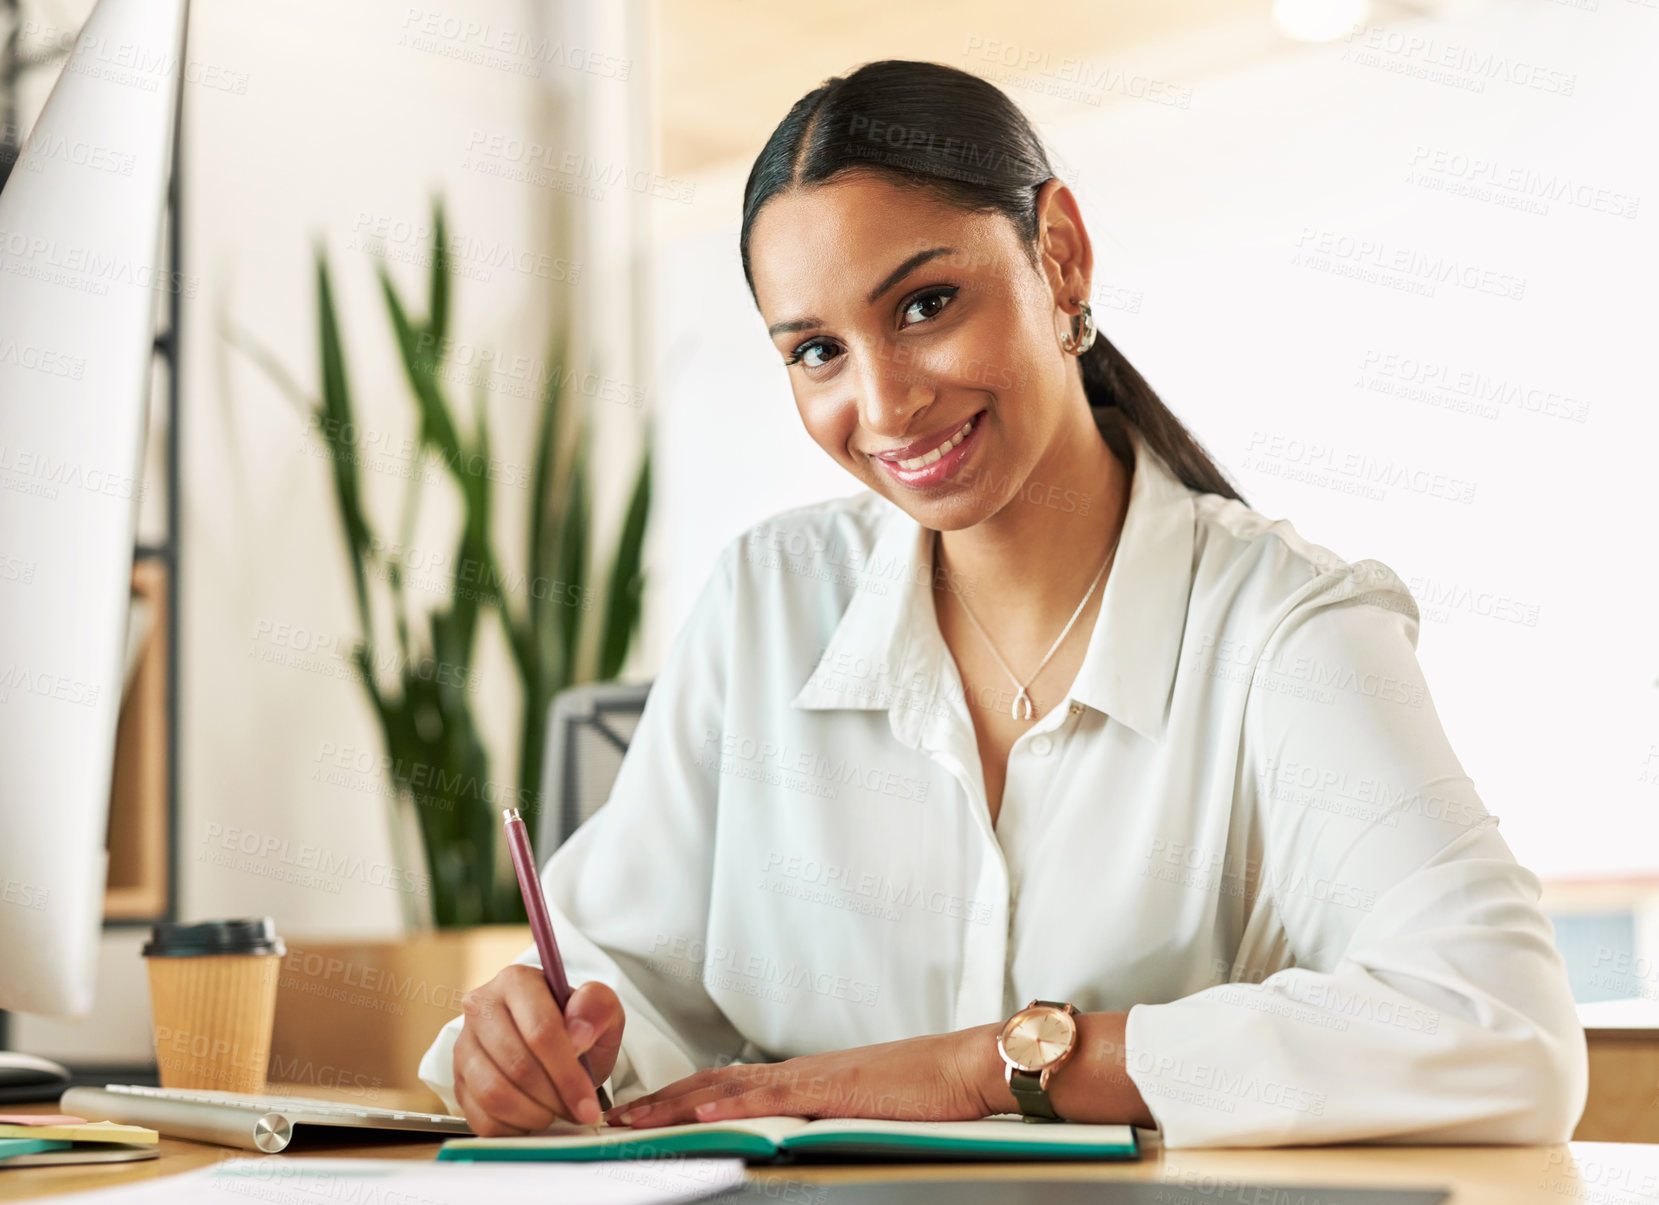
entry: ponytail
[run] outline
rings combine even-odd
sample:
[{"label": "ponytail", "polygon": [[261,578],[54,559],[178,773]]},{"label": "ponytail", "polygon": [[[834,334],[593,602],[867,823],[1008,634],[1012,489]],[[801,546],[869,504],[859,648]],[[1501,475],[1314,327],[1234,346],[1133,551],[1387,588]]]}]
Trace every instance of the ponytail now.
[{"label": "ponytail", "polygon": [[1104,334],[1097,332],[1093,345],[1080,357],[1085,391],[1097,423],[1115,456],[1126,462],[1133,453],[1122,424],[1131,424],[1183,485],[1202,493],[1212,493],[1240,501],[1244,500],[1190,431],[1181,423],[1144,378]]}]

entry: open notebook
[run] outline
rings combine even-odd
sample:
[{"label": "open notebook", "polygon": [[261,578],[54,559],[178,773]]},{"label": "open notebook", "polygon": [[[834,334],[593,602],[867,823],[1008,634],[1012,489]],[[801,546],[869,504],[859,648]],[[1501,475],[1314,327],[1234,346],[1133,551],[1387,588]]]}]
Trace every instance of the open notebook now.
[{"label": "open notebook", "polygon": [[459,1138],[445,1142],[437,1158],[452,1161],[585,1161],[615,1159],[646,1159],[669,1155],[739,1157],[754,1163],[859,1158],[974,1160],[1135,1160],[1141,1153],[1133,1126],[1065,1123],[1039,1124],[1004,1118],[933,1123],[848,1119],[809,1120],[792,1117],[764,1117],[732,1121],[645,1128],[561,1126],[544,1134],[517,1138]]}]

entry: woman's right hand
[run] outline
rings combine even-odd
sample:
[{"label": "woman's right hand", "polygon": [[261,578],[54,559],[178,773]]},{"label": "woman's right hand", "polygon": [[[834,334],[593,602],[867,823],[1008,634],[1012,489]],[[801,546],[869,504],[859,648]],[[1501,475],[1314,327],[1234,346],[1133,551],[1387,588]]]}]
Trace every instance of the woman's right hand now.
[{"label": "woman's right hand", "polygon": [[461,999],[465,1021],[452,1055],[456,1099],[474,1133],[484,1137],[515,1136],[543,1131],[560,1120],[597,1125],[600,1115],[595,1089],[577,1057],[585,1052],[599,1083],[609,1077],[616,1061],[625,1022],[622,1004],[610,986],[597,982],[584,983],[573,992],[562,1018],[539,967],[515,963]]}]

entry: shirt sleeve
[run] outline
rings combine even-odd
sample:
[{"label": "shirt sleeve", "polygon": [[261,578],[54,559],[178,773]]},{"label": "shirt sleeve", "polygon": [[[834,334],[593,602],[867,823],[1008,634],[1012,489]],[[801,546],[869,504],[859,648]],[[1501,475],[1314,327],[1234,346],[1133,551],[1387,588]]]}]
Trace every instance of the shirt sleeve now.
[{"label": "shirt sleeve", "polygon": [[[705,586],[654,683],[607,802],[562,845],[545,866],[541,881],[570,982],[603,981],[619,994],[626,1016],[620,1054],[609,1081],[614,1100],[622,1103],[738,1053],[743,1041],[702,987],[701,976],[713,857],[717,764],[702,754],[722,729],[734,583],[732,545]],[[451,1057],[465,1017],[448,1022],[421,1060],[419,1076],[456,1113]],[[533,945],[516,962],[541,965]]]},{"label": "shirt sleeve", "polygon": [[1385,566],[1369,561],[1326,574],[1279,624],[1257,664],[1243,718],[1239,795],[1260,823],[1259,862],[1237,869],[1256,891],[1245,944],[1276,951],[1259,969],[1235,964],[1230,981],[1168,1003],[1135,1005],[1127,1018],[1125,1066],[1172,1148],[1356,1142],[1549,1144],[1568,1140],[1587,1099],[1587,1048],[1535,875],[1518,864],[1451,749],[1425,687],[1415,651],[1419,616],[1409,592]]}]

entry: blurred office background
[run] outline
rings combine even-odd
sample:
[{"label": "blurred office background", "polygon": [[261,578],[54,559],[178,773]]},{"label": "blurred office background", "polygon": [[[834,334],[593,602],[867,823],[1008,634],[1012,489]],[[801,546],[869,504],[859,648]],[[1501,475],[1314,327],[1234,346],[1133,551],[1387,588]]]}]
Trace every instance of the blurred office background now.
[{"label": "blurred office background", "polygon": [[[176,916],[273,915],[291,935],[386,939],[405,930],[407,902],[371,873],[294,874],[291,850],[320,850],[370,868],[402,865],[384,800],[378,728],[345,659],[357,624],[325,455],[307,418],[237,344],[251,337],[316,390],[315,246],[328,248],[359,418],[368,504],[388,516],[419,462],[411,409],[374,269],[420,295],[430,252],[431,198],[443,196],[455,253],[451,385],[489,410],[508,524],[529,462],[538,381],[566,370],[595,426],[596,540],[612,539],[641,441],[651,439],[655,468],[643,624],[624,676],[648,679],[724,542],[772,511],[848,492],[850,484],[806,437],[742,279],[736,245],[741,187],[754,154],[793,101],[825,78],[877,57],[936,59],[998,82],[1037,120],[1092,226],[1101,325],[1214,452],[1255,506],[1347,558],[1380,558],[1410,583],[1422,609],[1420,655],[1449,735],[1516,854],[1543,878],[1581,1001],[1659,998],[1659,576],[1652,481],[1659,415],[1648,351],[1659,323],[1659,171],[1651,145],[1659,98],[1659,5],[1652,0],[1230,0],[842,3],[811,12],[736,0],[363,0],[269,5],[193,0],[177,169],[179,174],[178,482],[164,482],[169,411],[160,392],[141,540],[178,549],[173,871],[161,890]],[[0,6],[11,39],[9,142],[21,140],[90,2],[17,0]],[[148,1019],[112,1008],[81,1024],[14,1018],[12,1044],[70,1059],[142,1060]],[[515,684],[504,640],[485,633],[476,706],[498,765],[512,764]],[[458,511],[441,500],[424,508],[406,543],[440,595]],[[141,996],[140,926],[110,928],[102,997]],[[561,316],[572,334],[565,358],[551,362],[548,335]],[[178,530],[167,531],[167,496],[177,489]]]}]

